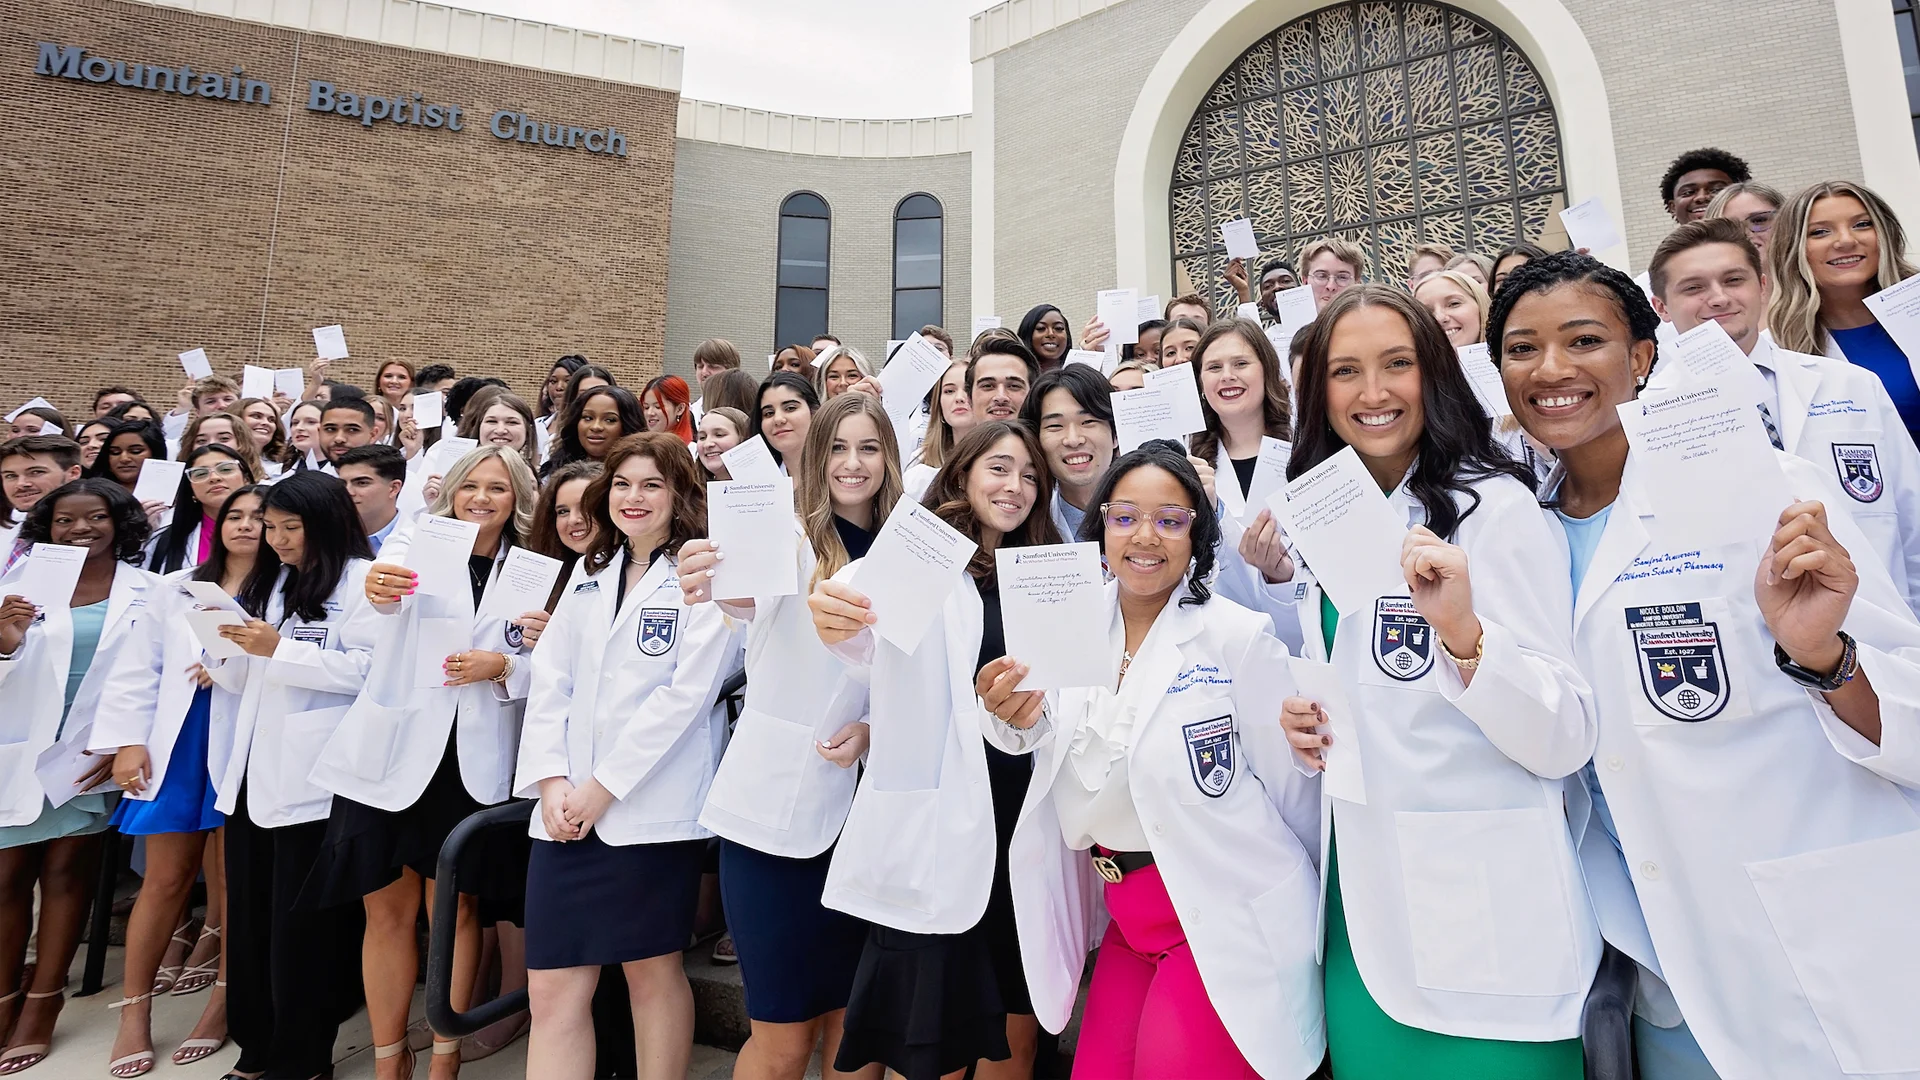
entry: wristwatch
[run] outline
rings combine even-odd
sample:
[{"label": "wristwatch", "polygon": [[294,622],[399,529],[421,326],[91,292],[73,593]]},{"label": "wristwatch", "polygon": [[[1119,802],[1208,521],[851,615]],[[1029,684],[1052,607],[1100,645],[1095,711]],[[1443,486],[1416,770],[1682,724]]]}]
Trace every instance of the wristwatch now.
[{"label": "wristwatch", "polygon": [[1858,670],[1857,645],[1852,637],[1842,631],[1837,633],[1843,645],[1842,655],[1834,671],[1824,675],[1794,662],[1776,641],[1774,648],[1774,660],[1780,671],[1794,681],[1808,688],[1825,693],[1837,691],[1853,678]]}]

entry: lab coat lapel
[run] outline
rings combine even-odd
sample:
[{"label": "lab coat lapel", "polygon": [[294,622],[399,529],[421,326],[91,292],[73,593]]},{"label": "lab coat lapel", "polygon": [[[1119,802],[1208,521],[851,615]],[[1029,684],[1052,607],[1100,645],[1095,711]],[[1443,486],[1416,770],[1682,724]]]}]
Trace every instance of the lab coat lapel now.
[{"label": "lab coat lapel", "polygon": [[1245,497],[1240,488],[1237,475],[1228,454],[1224,438],[1219,445],[1214,464],[1215,474],[1215,491],[1222,504],[1225,517],[1243,526],[1241,519],[1246,510]]},{"label": "lab coat lapel", "polygon": [[[1203,625],[1196,609],[1179,605],[1177,598],[1170,598],[1151,627],[1127,673],[1127,681],[1140,680],[1134,687],[1144,717],[1150,717],[1165,700],[1167,693],[1181,666],[1182,655],[1180,647],[1198,634]],[[1175,589],[1174,597],[1185,596],[1186,590],[1184,585]],[[1133,744],[1137,748],[1143,740],[1136,735]]]},{"label": "lab coat lapel", "polygon": [[145,597],[147,580],[139,570],[129,564],[122,563],[117,565],[113,581],[110,587],[107,610],[100,637],[100,642],[103,646],[115,634],[133,603]]},{"label": "lab coat lapel", "polygon": [[1641,518],[1653,516],[1651,510],[1642,508],[1634,496],[1636,480],[1634,462],[1630,456],[1616,498],[1601,537],[1579,589],[1574,618],[1574,632],[1577,637],[1584,618],[1607,589],[1644,549],[1649,541],[1649,532]]},{"label": "lab coat lapel", "polygon": [[[617,640],[624,628],[636,615],[651,595],[673,571],[673,563],[663,556],[654,560],[633,587],[627,590],[625,598],[613,615],[611,640]],[[614,571],[602,585],[601,590],[606,602],[611,604],[613,595],[618,592],[619,574],[624,574],[626,569],[626,554],[623,550]]]},{"label": "lab coat lapel", "polygon": [[1820,381],[1819,369],[1805,357],[1779,349],[1772,341],[1770,335],[1763,332],[1751,356],[1756,364],[1774,372],[1777,404],[1775,420],[1780,430],[1783,447],[1790,453],[1794,453],[1805,426],[1808,408],[1815,399]]}]

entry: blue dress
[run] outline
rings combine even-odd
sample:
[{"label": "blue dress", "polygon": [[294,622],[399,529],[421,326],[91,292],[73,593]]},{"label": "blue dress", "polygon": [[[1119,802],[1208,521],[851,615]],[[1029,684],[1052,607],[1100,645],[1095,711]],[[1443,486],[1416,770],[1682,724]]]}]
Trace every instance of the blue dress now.
[{"label": "blue dress", "polygon": [[152,800],[122,799],[113,818],[113,824],[125,835],[198,832],[220,827],[225,817],[215,807],[217,797],[207,766],[212,689],[200,687],[196,692],[169,757],[168,767],[159,791]]},{"label": "blue dress", "polygon": [[[118,791],[77,796],[56,808],[43,796],[43,807],[39,816],[30,824],[0,828],[0,849],[13,848],[69,837],[96,834],[107,830]],[[73,636],[61,723],[56,731],[56,741],[63,735],[69,711],[94,658],[104,626],[109,601],[104,599],[94,604],[70,608]]]}]

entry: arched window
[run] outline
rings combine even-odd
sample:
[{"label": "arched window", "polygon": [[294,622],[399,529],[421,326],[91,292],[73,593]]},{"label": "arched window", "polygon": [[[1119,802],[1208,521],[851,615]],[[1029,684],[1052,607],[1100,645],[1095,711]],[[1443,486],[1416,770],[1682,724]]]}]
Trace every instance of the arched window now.
[{"label": "arched window", "polygon": [[921,193],[904,198],[895,209],[892,338],[902,341],[925,325],[941,325],[943,321],[943,261],[942,206],[934,197]]},{"label": "arched window", "polygon": [[1219,76],[1190,123],[1175,159],[1169,205],[1176,292],[1190,285],[1231,311],[1234,293],[1223,277],[1227,260],[1219,225],[1234,218],[1251,218],[1263,257],[1292,259],[1314,239],[1337,234],[1363,247],[1374,279],[1396,280],[1404,275],[1415,244],[1434,241],[1488,255],[1518,239],[1536,240],[1553,228],[1566,200],[1555,111],[1542,79],[1521,49],[1488,24],[1460,10],[1423,0],[1343,0],[1296,19],[1258,41]]},{"label": "arched window", "polygon": [[810,192],[797,192],[787,197],[780,208],[774,350],[795,343],[806,344],[827,331],[830,258],[830,210],[823,198]]}]

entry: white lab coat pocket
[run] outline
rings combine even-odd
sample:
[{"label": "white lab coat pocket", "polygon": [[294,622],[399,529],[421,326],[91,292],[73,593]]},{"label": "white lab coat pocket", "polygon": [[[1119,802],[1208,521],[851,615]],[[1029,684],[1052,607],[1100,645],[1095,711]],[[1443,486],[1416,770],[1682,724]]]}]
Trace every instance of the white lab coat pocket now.
[{"label": "white lab coat pocket", "polygon": [[313,763],[317,761],[351,706],[343,705],[334,707],[287,714],[283,721],[278,769],[284,794],[317,788],[309,778]]},{"label": "white lab coat pocket", "polygon": [[939,844],[939,790],[889,791],[867,787],[860,792],[837,845],[830,875],[842,888],[878,902],[931,915],[936,909],[936,872]]},{"label": "white lab coat pocket", "polygon": [[1395,814],[1416,983],[1430,990],[1515,996],[1562,996],[1584,989],[1567,887],[1571,855],[1563,820],[1543,807],[1518,809]]},{"label": "white lab coat pocket", "polygon": [[709,792],[708,804],[754,824],[782,832],[790,826],[806,771],[817,758],[812,729],[750,708],[744,711],[725,751]]},{"label": "white lab coat pocket", "polygon": [[341,762],[355,776],[373,783],[387,778],[403,725],[414,709],[408,706],[387,706],[375,702],[369,694],[362,694],[348,709],[328,747],[331,752],[337,747],[345,753],[328,754]]},{"label": "white lab coat pocket", "polygon": [[30,743],[22,741],[0,744],[0,827],[26,826],[38,818],[45,802],[44,790],[35,773],[38,755]]},{"label": "white lab coat pocket", "polygon": [[1887,1074],[1920,1072],[1920,1025],[1914,1021],[1913,975],[1920,970],[1920,924],[1913,919],[1914,896],[1920,895],[1920,830],[1745,866],[1779,942],[1828,1040],[1841,1069],[1848,1074]]},{"label": "white lab coat pocket", "polygon": [[1316,958],[1317,944],[1314,930],[1318,901],[1319,879],[1303,855],[1291,873],[1279,884],[1254,898],[1249,906],[1272,961],[1271,977],[1277,981],[1302,1044],[1312,1045],[1320,1039],[1325,1016],[1321,1002],[1321,968]]}]

